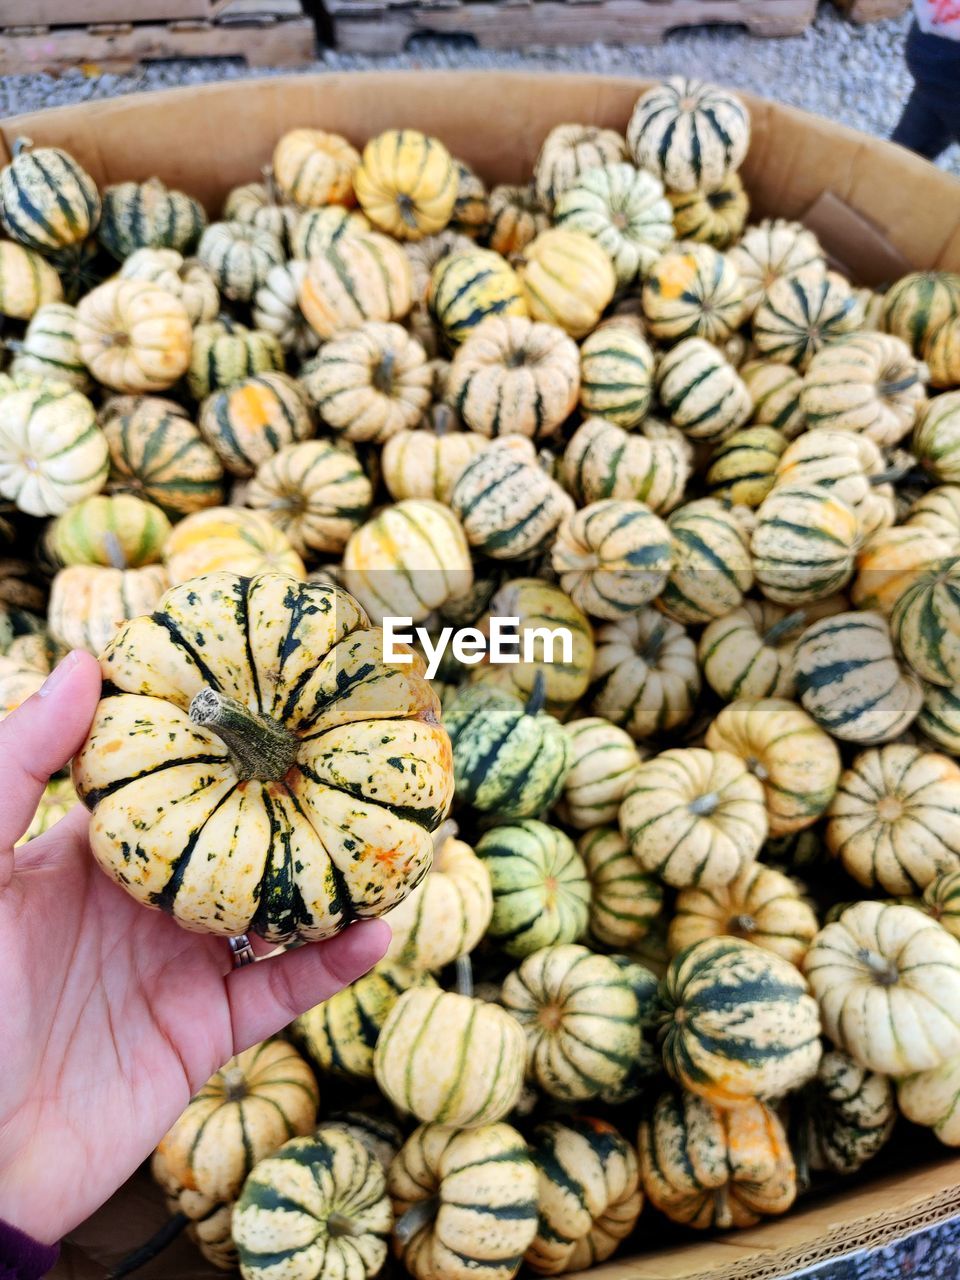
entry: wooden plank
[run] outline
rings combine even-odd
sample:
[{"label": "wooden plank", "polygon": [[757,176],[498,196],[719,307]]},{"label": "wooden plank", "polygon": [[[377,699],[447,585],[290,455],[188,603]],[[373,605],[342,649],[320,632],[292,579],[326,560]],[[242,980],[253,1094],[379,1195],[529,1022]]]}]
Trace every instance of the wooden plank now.
[{"label": "wooden plank", "polygon": [[27,26],[83,26],[100,23],[162,22],[186,19],[209,19],[214,16],[215,0],[0,0],[0,27]]},{"label": "wooden plank", "polygon": [[816,12],[816,0],[651,0],[597,0],[593,3],[567,3],[562,0],[544,0],[522,8],[479,0],[449,8],[427,3],[384,3],[374,11],[367,3],[358,11],[356,0],[324,0],[338,49],[362,54],[401,53],[412,36],[423,34],[471,36],[483,48],[507,48],[533,44],[551,46],[588,44],[595,41],[658,43],[669,30],[703,24],[739,24],[758,36],[784,36],[800,34],[809,26]]},{"label": "wooden plank", "polygon": [[21,33],[0,32],[0,74],[46,71],[59,72],[71,67],[92,65],[112,71],[128,69],[144,62],[175,58],[242,58],[249,67],[294,67],[309,63],[315,57],[315,28],[312,19],[301,18],[258,25],[226,23],[189,22],[106,27],[67,27]]},{"label": "wooden plank", "polygon": [[910,6],[910,0],[834,0],[835,4],[840,8],[851,21],[860,24],[900,17]]}]

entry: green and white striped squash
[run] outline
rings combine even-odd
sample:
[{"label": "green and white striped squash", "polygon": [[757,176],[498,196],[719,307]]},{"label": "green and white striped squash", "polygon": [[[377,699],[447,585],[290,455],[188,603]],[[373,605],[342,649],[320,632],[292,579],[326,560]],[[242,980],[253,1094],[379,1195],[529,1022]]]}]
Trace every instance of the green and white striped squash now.
[{"label": "green and white striped squash", "polygon": [[936,533],[924,526],[909,523],[879,530],[866,542],[857,558],[856,577],[851,590],[851,601],[857,608],[877,610],[889,616],[900,597],[928,570],[956,555],[960,548],[960,537],[956,534],[946,536]]},{"label": "green and white striped squash", "polygon": [[731,937],[715,937],[689,947],[671,961],[661,992],[668,1012],[662,1043],[666,1070],[679,1085],[720,1108],[737,1107],[756,1099],[777,1099],[808,1082],[815,1074],[821,1057],[820,1022],[817,1006],[801,973],[787,960],[750,942]]},{"label": "green and white striped squash", "polygon": [[674,427],[652,419],[646,419],[638,429],[629,432],[603,417],[590,417],[579,427],[569,442],[563,456],[561,472],[565,487],[579,505],[609,498],[642,501],[659,515],[669,512],[682,500],[692,468],[692,448],[681,432]]},{"label": "green and white striped squash", "polygon": [[224,472],[220,460],[179,406],[162,398],[142,397],[103,419],[102,426],[110,454],[110,470],[107,488],[112,493],[131,493],[155,504],[172,520],[199,510],[220,505],[225,497]]},{"label": "green and white striped squash", "polygon": [[620,829],[643,870],[677,889],[701,886],[709,890],[732,882],[758,854],[769,830],[762,785],[740,758],[725,750],[714,751],[698,748],[671,748],[640,764],[635,770],[619,813]]},{"label": "green and white striped squash", "polygon": [[775,428],[762,425],[754,425],[739,429],[714,449],[705,479],[711,496],[720,500],[753,508],[758,507],[773,487],[777,465],[788,444],[786,436]]},{"label": "green and white striped squash", "polygon": [[370,1280],[380,1272],[387,1258],[393,1215],[381,1164],[354,1135],[344,1130],[323,1128],[311,1136],[295,1138],[256,1165],[248,1177],[233,1212],[232,1232],[243,1280],[273,1280],[279,1274],[311,1280]]},{"label": "green and white striped squash", "polygon": [[917,424],[912,441],[913,451],[921,467],[939,483],[949,485],[960,484],[960,390],[939,395],[932,399]]},{"label": "green and white striped squash", "polygon": [[768,599],[784,605],[804,605],[826,598],[841,589],[852,578],[862,526],[854,509],[840,497],[820,486],[777,485],[760,506],[750,545],[757,586]]},{"label": "green and white striped squash", "polygon": [[644,503],[607,498],[587,505],[562,523],[551,551],[551,563],[563,589],[587,615],[614,621],[658,597],[666,585],[673,558],[673,546],[670,529]]},{"label": "green and white striped squash", "polygon": [[645,872],[616,826],[601,826],[584,832],[576,846],[585,866],[590,883],[588,939],[591,945],[608,949],[630,951],[647,934],[663,907],[664,891],[659,881]]},{"label": "green and white striped squash", "polygon": [[390,322],[402,319],[410,312],[415,300],[413,278],[410,261],[401,244],[381,233],[358,233],[343,236],[311,257],[300,282],[298,300],[303,315],[322,341],[340,336],[368,321]]},{"label": "green and white striped squash", "polygon": [[897,336],[907,343],[916,357],[923,358],[925,346],[934,332],[960,312],[960,274],[943,271],[922,271],[908,274],[897,281],[888,289],[883,299],[882,326],[886,332]]},{"label": "green and white striped squash", "polygon": [[562,520],[572,512],[573,505],[569,497],[539,465],[533,443],[526,437],[508,436],[497,439],[468,463],[454,487],[451,502],[454,511],[462,523],[469,543],[478,552],[497,560],[529,559],[547,546]]},{"label": "green and white striped squash", "polygon": [[557,125],[550,130],[543,142],[534,165],[533,188],[538,198],[548,210],[552,210],[556,199],[585,173],[593,169],[628,160],[625,139],[617,131],[579,123]]},{"label": "green and white striped squash", "polygon": [[884,449],[896,444],[913,429],[918,414],[926,405],[925,389],[926,370],[912,355],[906,343],[894,336],[878,333],[856,333],[815,353],[807,369],[800,397],[800,406],[809,430],[827,427],[859,432]]},{"label": "green and white striped squash", "polygon": [[896,1099],[892,1082],[884,1075],[866,1070],[846,1053],[833,1049],[823,1054],[816,1076],[805,1088],[799,1102],[800,1119],[795,1143],[801,1163],[813,1170],[847,1174],[854,1173],[879,1152],[891,1136],[897,1116]]},{"label": "green and white striped squash", "polygon": [[206,215],[200,202],[181,191],[167,188],[160,179],[154,177],[142,182],[129,181],[109,186],[104,190],[102,214],[97,230],[97,239],[117,261],[122,262],[137,250],[145,248],[167,248],[186,255],[194,249],[207,223]]},{"label": "green and white striped squash", "polygon": [[680,342],[662,357],[657,368],[657,395],[672,424],[680,429],[689,440],[715,442],[723,440],[747,422],[752,412],[752,401],[748,390],[734,367],[717,348],[703,338],[689,337]]},{"label": "green and white striped squash", "polygon": [[749,392],[753,406],[751,418],[754,424],[772,427],[780,432],[789,440],[795,438],[806,427],[800,403],[800,394],[803,384],[803,377],[792,365],[772,360],[750,360],[740,366],[739,373]]},{"label": "green and white striped squash", "polygon": [[638,999],[615,962],[580,945],[562,944],[544,947],[529,956],[504,980],[501,996],[503,1006],[523,1027],[527,1045],[527,1074],[531,1081],[548,1095],[566,1102],[578,1102],[598,1097],[607,1090],[615,1091],[622,1085],[641,1049]]},{"label": "green and white striped squash", "polygon": [[[289,232],[290,253],[293,259],[307,260],[325,251],[342,237],[362,233],[369,233],[372,229],[368,220],[362,212],[339,205],[330,205],[325,207],[300,211]],[[237,217],[225,207],[225,213],[230,217]],[[240,216],[239,221],[248,220]]]},{"label": "green and white striped squash", "polygon": [[740,605],[753,584],[753,573],[748,532],[736,511],[713,498],[704,498],[689,502],[672,513],[667,523],[673,546],[672,565],[666,585],[656,605],[673,620],[686,624],[706,622],[725,615]]},{"label": "green and white striped squash", "polygon": [[902,1077],[897,1080],[897,1100],[901,1113],[913,1123],[930,1128],[943,1144],[950,1147],[960,1146],[960,1054],[949,1058],[939,1066]]},{"label": "green and white striped squash", "polygon": [[926,366],[930,385],[939,389],[960,388],[960,313],[935,331],[924,347],[924,362]]},{"label": "green and white striped squash", "polygon": [[403,1134],[399,1126],[384,1117],[356,1109],[347,1109],[332,1112],[318,1127],[325,1130],[329,1128],[347,1131],[357,1138],[378,1161],[386,1173],[403,1145]]},{"label": "green and white striped squash", "polygon": [[0,315],[17,320],[28,320],[44,305],[63,301],[63,288],[59,277],[53,266],[37,252],[12,241],[0,240]]},{"label": "green and white striped squash", "polygon": [[474,431],[458,430],[459,422],[447,405],[435,404],[421,427],[410,431],[402,430],[388,440],[382,449],[381,460],[383,481],[393,500],[412,498],[429,498],[449,505],[457,482],[469,462],[487,447],[488,439]]},{"label": "green and white striped squash", "polygon": [[526,316],[528,312],[518,277],[506,259],[492,250],[473,247],[470,251],[455,252],[441,259],[432,272],[428,295],[429,306],[437,323],[450,343],[455,345],[461,342],[489,315]]},{"label": "green and white striped squash", "polygon": [[926,682],[950,687],[960,683],[960,557],[953,555],[945,559],[928,564],[899,597],[893,607],[890,623],[895,642],[912,669]]},{"label": "green and white striped squash", "polygon": [[637,165],[659,175],[669,190],[684,193],[700,189],[709,191],[718,188],[730,173],[737,170],[745,159],[750,139],[750,115],[741,99],[723,88],[697,79],[673,76],[642,94],[634,106],[626,134],[628,147]]},{"label": "green and white striped squash", "polygon": [[299,382],[284,373],[269,372],[244,378],[212,393],[202,404],[198,421],[200,433],[217,454],[230,474],[242,477],[252,476],[258,467],[272,457],[283,447],[300,441],[313,434],[314,429],[305,391]]},{"label": "green and white striped squash", "polygon": [[120,268],[119,275],[125,279],[142,279],[157,284],[182,302],[192,325],[196,326],[214,321],[220,311],[220,294],[213,277],[206,267],[196,259],[183,257],[178,251],[171,249],[146,248],[137,250],[126,259]]},{"label": "green and white striped squash", "polygon": [[314,354],[320,342],[319,337],[306,320],[299,306],[299,293],[307,267],[303,262],[291,261],[279,266],[271,267],[254,296],[252,304],[252,319],[257,328],[275,335],[283,349],[302,359]]},{"label": "green and white striped squash", "polygon": [[583,173],[557,197],[554,209],[554,224],[565,229],[583,232],[595,240],[611,259],[619,285],[627,285],[650,270],[674,237],[670,203],[665,197],[663,185],[652,173],[625,163],[592,167]]},{"label": "green and white striped squash", "polygon": [[285,363],[284,353],[275,335],[256,329],[250,329],[222,314],[215,320],[195,327],[186,384],[191,396],[199,402],[211,393],[255,374],[283,370]]},{"label": "green and white striped squash", "polygon": [[435,983],[429,973],[391,960],[384,960],[366,974],[298,1017],[291,1026],[295,1039],[319,1071],[349,1078],[374,1079],[374,1047],[387,1017],[401,995],[414,987],[434,987]]},{"label": "green and white striped squash", "polygon": [[732,171],[718,187],[711,191],[697,190],[683,193],[671,192],[668,197],[673,211],[673,226],[677,240],[709,244],[718,249],[726,249],[741,238],[749,212],[749,199],[739,175]]},{"label": "green and white striped squash", "polygon": [[636,1153],[610,1123],[583,1115],[539,1124],[532,1133],[532,1156],[539,1172],[539,1223],[537,1233],[524,1258],[527,1265],[535,1274],[554,1275],[587,1269],[608,1259],[635,1227],[644,1203]]},{"label": "green and white striped squash", "polygon": [[955,538],[960,537],[960,485],[939,485],[922,495],[913,502],[909,508],[905,522],[909,526],[915,526],[930,530],[934,535]]},{"label": "green and white striped squash", "polygon": [[84,242],[96,229],[101,215],[101,202],[95,181],[67,152],[55,147],[35,147],[29,138],[17,138],[13,144],[13,159],[0,170],[0,207],[3,224],[9,234],[20,243],[45,254]]},{"label": "green and white striped squash", "polygon": [[39,307],[34,313],[20,342],[14,345],[15,354],[10,366],[10,373],[15,377],[24,374],[66,384],[81,392],[88,392],[93,385],[89,372],[80,357],[77,339],[77,314],[75,308],[63,302],[51,302]]},{"label": "green and white striped squash", "polygon": [[476,239],[483,236],[489,223],[489,210],[487,189],[483,181],[466,162],[454,159],[457,178],[456,196],[448,225],[449,229],[463,235]]},{"label": "green and white striped squash", "polygon": [[850,431],[824,428],[806,433],[790,443],[777,464],[774,488],[785,486],[825,489],[851,506],[859,518],[863,538],[894,523],[896,512],[894,488],[887,481],[884,458],[876,444],[864,436]]},{"label": "green and white striped squash", "polygon": [[775,280],[767,289],[753,316],[752,333],[754,344],[761,355],[806,369],[816,352],[833,342],[841,341],[861,326],[862,310],[859,300],[844,277],[815,265]]},{"label": "green and white striped squash", "polygon": [[762,220],[759,224],[748,227],[738,243],[729,252],[744,284],[748,309],[752,313],[760,303],[769,287],[780,278],[788,277],[810,267],[826,268],[825,256],[815,234],[798,222],[778,218]]},{"label": "green and white striped squash", "polygon": [[413,1280],[474,1280],[480,1272],[489,1280],[512,1280],[537,1229],[538,1205],[538,1174],[522,1136],[509,1125],[500,1123],[467,1130],[432,1124],[421,1126],[411,1134],[388,1171],[388,1186],[396,1218],[394,1249]]},{"label": "green and white striped squash", "polygon": [[467,1128],[493,1124],[513,1110],[522,1092],[526,1058],[526,1040],[520,1024],[499,1005],[452,992],[420,987],[405,992],[395,1003],[382,1029],[374,1055],[375,1078],[382,1093],[397,1109],[422,1121]]},{"label": "green and white striped squash", "polygon": [[489,869],[494,898],[494,910],[487,936],[509,956],[524,957],[547,946],[578,941],[587,929],[590,889],[586,869],[572,841],[562,831],[538,820],[526,819],[494,827],[481,836],[475,849]]},{"label": "green and white striped squash", "polygon": [[754,1099],[732,1109],[718,1107],[690,1092],[672,1089],[661,1093],[641,1123],[638,1142],[642,1182],[649,1202],[674,1222],[697,1229],[752,1227],[765,1216],[785,1213],[796,1199],[797,1177],[787,1137],[775,1110]]},{"label": "green and white striped squash", "polygon": [[908,727],[919,712],[923,695],[919,679],[899,663],[886,618],[877,612],[842,613],[817,621],[804,632],[795,653],[795,675],[798,699],[815,720],[836,739],[867,745],[892,741]]},{"label": "green and white striped squash", "polygon": [[645,274],[642,292],[642,311],[649,333],[662,342],[673,342],[697,337],[721,345],[740,327],[746,318],[743,287],[735,267],[724,254],[706,244],[690,244],[665,253],[654,262]]},{"label": "green and white striped squash", "polygon": [[663,1069],[658,1037],[662,1013],[660,997],[660,978],[650,969],[631,954],[610,956],[632,989],[638,1003],[641,1038],[640,1050],[623,1081],[616,1088],[604,1090],[601,1100],[612,1106],[619,1106],[637,1099],[649,1085],[650,1081],[661,1074]]},{"label": "green and white striped squash", "polygon": [[[225,221],[235,221],[268,231],[290,250],[293,258],[309,258],[311,254],[293,246],[293,238],[298,225],[305,220],[309,211],[302,210],[295,205],[283,202],[270,166],[263,168],[264,181],[244,184],[230,190],[223,204],[222,217]],[[347,217],[347,210],[339,205],[332,205],[319,212],[331,211],[333,224],[336,225],[336,213]],[[358,214],[362,220],[361,225],[369,230],[367,220]]]},{"label": "green and white striped squash", "polygon": [[639,328],[633,326],[624,317],[621,322],[604,323],[584,339],[580,347],[581,379],[579,397],[581,409],[586,416],[596,415],[628,430],[638,427],[647,415],[653,395],[654,354]]},{"label": "green and white striped squash", "polygon": [[916,722],[916,727],[928,738],[948,754],[960,758],[960,686],[949,687],[922,683],[923,701]]},{"label": "green and white striped squash", "polygon": [[690,720],[701,686],[695,644],[681,625],[650,607],[614,623],[608,623],[598,629],[596,654],[592,673],[591,708],[594,713],[625,729],[635,741],[641,742],[651,736],[667,733]]},{"label": "green and white striped squash", "polygon": [[108,450],[106,441],[97,424],[94,407],[84,395],[66,385],[41,381],[36,387],[13,391],[2,398],[3,418],[0,427],[0,494],[30,516],[60,515],[73,504],[102,490],[108,475]]},{"label": "green and white striped squash", "polygon": [[281,242],[270,232],[239,222],[217,222],[209,225],[202,234],[197,250],[197,257],[212,274],[222,295],[229,300],[242,303],[251,301],[257,291],[264,283],[271,268],[282,265],[285,259]]},{"label": "green and white striped squash", "polygon": [[[729,702],[739,698],[791,698],[794,692],[793,657],[801,633],[818,614],[815,606],[793,610],[766,600],[747,599],[735,610],[710,622],[701,633],[698,651],[700,665],[706,681],[720,697]],[[835,611],[845,606],[840,602]]]},{"label": "green and white striped squash", "polygon": [[587,830],[615,820],[631,774],[641,758],[633,741],[623,729],[600,717],[589,717],[568,722],[564,728],[570,748],[569,764],[557,810],[563,821],[577,830]]},{"label": "green and white striped squash", "polygon": [[960,871],[950,871],[935,878],[927,885],[923,895],[923,909],[936,920],[953,936],[960,939]]},{"label": "green and white striped squash", "polygon": [[72,506],[49,526],[44,542],[57,563],[64,565],[108,565],[118,568],[136,568],[159,561],[171,526],[169,519],[159,507],[134,495],[121,493],[108,495],[100,494],[89,497]]}]

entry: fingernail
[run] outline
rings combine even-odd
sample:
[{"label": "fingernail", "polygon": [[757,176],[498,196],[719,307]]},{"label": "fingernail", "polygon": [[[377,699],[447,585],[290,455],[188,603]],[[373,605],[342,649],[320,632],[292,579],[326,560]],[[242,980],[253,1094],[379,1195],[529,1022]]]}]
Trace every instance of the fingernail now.
[{"label": "fingernail", "polygon": [[79,652],[75,650],[69,653],[56,667],[47,678],[39,690],[38,695],[42,698],[46,698],[56,690],[71,673],[79,661]]}]

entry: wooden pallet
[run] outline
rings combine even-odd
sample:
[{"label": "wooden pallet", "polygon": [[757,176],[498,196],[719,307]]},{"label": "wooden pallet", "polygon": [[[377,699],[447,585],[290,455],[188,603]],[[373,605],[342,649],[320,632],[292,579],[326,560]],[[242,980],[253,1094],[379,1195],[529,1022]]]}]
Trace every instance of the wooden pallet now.
[{"label": "wooden pallet", "polygon": [[760,36],[799,35],[809,26],[816,12],[817,0],[465,0],[323,0],[334,41],[339,50],[368,54],[401,52],[413,36],[425,34],[466,37],[487,48],[578,45],[599,42],[658,44],[670,30],[704,24],[737,24]]},{"label": "wooden pallet", "polygon": [[842,10],[851,21],[860,24],[900,17],[910,6],[910,0],[833,0],[837,7]]},{"label": "wooden pallet", "polygon": [[20,74],[44,71],[58,73],[78,66],[119,73],[146,62],[171,59],[240,58],[250,67],[289,67],[305,65],[314,59],[316,52],[316,28],[312,19],[301,16],[285,19],[272,17],[255,20],[185,20],[165,23],[101,24],[72,27],[17,27],[0,30],[0,74]]},{"label": "wooden pallet", "polygon": [[300,0],[0,0],[0,28],[19,27],[83,27],[102,24],[166,23],[185,20],[232,21],[254,18],[275,18],[301,16],[303,12]]}]

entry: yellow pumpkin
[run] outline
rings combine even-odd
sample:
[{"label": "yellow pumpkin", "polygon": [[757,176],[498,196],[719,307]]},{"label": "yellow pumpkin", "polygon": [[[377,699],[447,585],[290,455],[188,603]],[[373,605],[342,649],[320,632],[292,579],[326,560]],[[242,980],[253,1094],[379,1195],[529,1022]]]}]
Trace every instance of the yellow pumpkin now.
[{"label": "yellow pumpkin", "polygon": [[430,498],[450,506],[456,483],[470,462],[487,447],[487,437],[474,432],[457,430],[457,417],[445,406],[435,406],[431,414],[417,430],[400,430],[386,442],[381,457],[383,480],[391,496],[396,500],[411,498]]},{"label": "yellow pumpkin", "polygon": [[527,316],[528,308],[518,276],[507,260],[491,250],[478,248],[472,244],[469,249],[453,249],[437,261],[431,272],[427,295],[427,299],[432,316],[451,346],[461,342],[490,316]]},{"label": "yellow pumpkin", "polygon": [[661,341],[672,342],[691,337],[700,337],[720,345],[741,326],[747,314],[742,283],[735,267],[726,256],[705,243],[662,254],[654,263],[645,277],[642,295],[643,314],[651,334]]},{"label": "yellow pumpkin", "polygon": [[248,575],[270,570],[300,578],[306,577],[306,568],[285,535],[260,512],[235,508],[219,507],[195,512],[174,526],[164,548],[164,559],[171,584],[175,585],[196,577],[222,570]]},{"label": "yellow pumpkin", "polygon": [[946,389],[960,387],[960,314],[949,320],[934,331],[928,339],[924,348],[924,358],[929,374],[929,381],[932,386],[941,389]]},{"label": "yellow pumpkin", "polygon": [[48,625],[51,637],[66,649],[85,649],[98,657],[128,619],[153,612],[169,585],[166,569],[159,565],[125,569],[99,565],[75,565],[59,570],[52,583],[48,613]]},{"label": "yellow pumpkin", "polygon": [[454,161],[442,143],[415,130],[402,129],[387,131],[370,140],[364,148],[361,162],[354,175],[354,186],[361,208],[375,226],[401,240],[416,240],[442,230],[451,219],[458,193],[458,172]]},{"label": "yellow pumpkin", "polygon": [[354,204],[353,177],[361,158],[347,140],[336,134],[308,128],[296,128],[285,133],[276,144],[272,160],[272,176],[283,196],[302,208],[311,208],[334,204],[349,205]]},{"label": "yellow pumpkin", "polygon": [[97,381],[114,390],[127,393],[152,392],[171,387],[187,370],[191,357],[192,329],[186,308],[179,298],[147,280],[114,278],[81,298],[77,306],[77,340],[79,355]]},{"label": "yellow pumpkin", "polygon": [[413,306],[413,280],[409,261],[401,246],[388,237],[372,232],[344,236],[311,258],[300,285],[298,299],[304,317],[322,340],[326,341],[369,320],[388,321],[403,319]]},{"label": "yellow pumpkin", "polygon": [[40,307],[63,300],[63,290],[59,276],[53,266],[35,250],[9,240],[0,240],[0,315],[19,320],[29,320]]},{"label": "yellow pumpkin", "polygon": [[253,475],[258,466],[272,457],[282,447],[299,441],[314,433],[314,428],[303,386],[284,373],[268,372],[241,379],[213,393],[202,403],[198,424],[201,435],[215,451],[228,471],[237,476],[246,477]]},{"label": "yellow pumpkin", "polygon": [[596,326],[601,314],[612,299],[616,286],[616,276],[609,257],[591,237],[581,232],[553,228],[541,233],[525,248],[519,268],[520,285],[530,313],[534,319],[557,325],[575,338],[581,338]]}]

